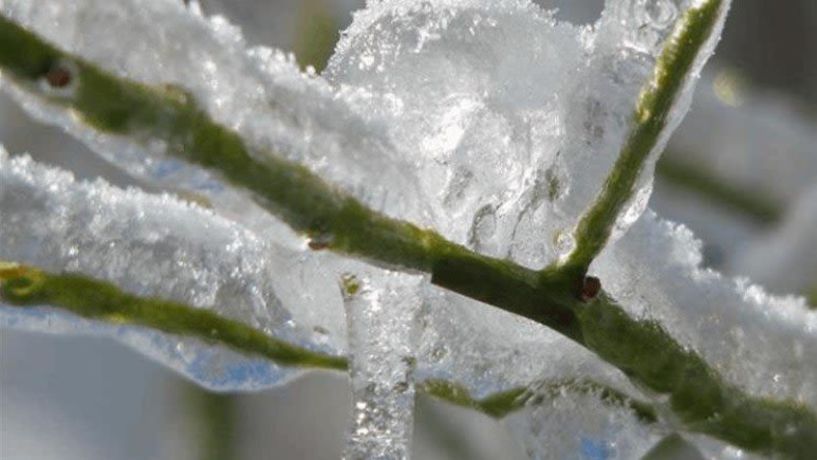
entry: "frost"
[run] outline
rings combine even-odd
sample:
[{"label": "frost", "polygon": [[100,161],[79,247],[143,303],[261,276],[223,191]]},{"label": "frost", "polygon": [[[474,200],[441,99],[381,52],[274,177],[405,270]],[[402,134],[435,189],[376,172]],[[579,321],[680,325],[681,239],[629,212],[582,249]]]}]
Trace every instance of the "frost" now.
[{"label": "frost", "polygon": [[[76,182],[70,174],[37,164],[26,157],[10,158],[4,150],[0,151],[0,260],[9,260],[57,271],[73,271],[109,281],[134,294],[152,297],[157,296],[207,308],[292,342],[329,351],[343,350],[345,340],[332,341],[305,328],[311,320],[285,308],[298,294],[289,289],[288,251],[266,243],[234,223],[196,206],[167,196],[153,196],[134,190],[119,190],[99,180],[92,183]],[[243,358],[232,352],[204,347],[192,340],[179,340],[143,331],[105,327],[57,313],[6,307],[0,309],[0,324],[33,330],[79,333],[100,333],[119,337],[149,355],[212,387],[237,388],[256,388],[275,384],[294,375],[293,370],[276,367],[260,359]]]},{"label": "frost", "polygon": [[418,288],[424,277],[394,273],[362,277],[349,274],[343,279],[344,301],[348,324],[353,396],[352,423],[344,457],[350,460],[365,459],[409,459],[413,432],[415,391],[413,374],[416,366],[414,348],[416,316],[423,301]]}]

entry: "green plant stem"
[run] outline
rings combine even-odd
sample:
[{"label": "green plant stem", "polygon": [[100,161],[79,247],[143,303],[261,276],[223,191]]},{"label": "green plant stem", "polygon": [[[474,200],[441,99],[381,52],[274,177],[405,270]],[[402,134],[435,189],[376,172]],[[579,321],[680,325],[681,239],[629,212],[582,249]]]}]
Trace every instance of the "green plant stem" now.
[{"label": "green plant stem", "polygon": [[[224,346],[247,355],[259,355],[281,366],[338,370],[348,370],[348,360],[344,357],[324,354],[291,345],[262,333],[237,321],[231,320],[211,311],[154,298],[145,298],[125,293],[111,283],[76,274],[51,273],[32,267],[0,260],[0,301],[22,308],[46,305],[66,311],[78,316],[113,324],[147,327],[171,334],[195,338],[208,343]],[[467,389],[456,383],[436,379],[420,383],[417,390],[454,404],[474,408],[499,419],[522,407],[532,397],[524,395],[525,389],[510,390],[479,400],[471,398]],[[207,393],[201,396],[207,411],[226,411],[217,395]],[[618,402],[628,398],[614,390],[595,384],[601,396],[615,394]],[[647,407],[643,402],[632,408]]]},{"label": "green plant stem", "polygon": [[710,38],[724,7],[722,0],[709,0],[687,10],[676,26],[675,31],[665,45],[657,61],[652,80],[642,90],[631,121],[632,127],[621,151],[596,200],[580,221],[574,233],[576,247],[563,265],[563,269],[572,272],[578,277],[583,277],[591,264],[605,246],[621,213],[636,193],[636,186],[649,157],[654,151],[660,136],[666,126],[670,112],[702,48]]},{"label": "green plant stem", "polygon": [[[227,182],[251,191],[257,201],[298,231],[326,242],[328,249],[393,268],[430,273],[434,284],[537,322],[559,332],[591,350],[629,376],[635,382],[670,398],[672,409],[689,430],[706,433],[747,449],[802,458],[817,450],[817,419],[811,411],[793,402],[757,399],[726,383],[695,353],[685,349],[657,324],[632,318],[603,291],[595,299],[578,300],[577,286],[590,262],[605,244],[618,214],[632,194],[639,171],[665,125],[665,117],[691,66],[721,12],[722,1],[709,0],[687,12],[659,60],[654,77],[641,96],[636,113],[635,126],[598,200],[577,226],[577,249],[565,267],[534,271],[505,260],[489,258],[447,241],[436,233],[378,214],[320,179],[303,166],[266,153],[254,156],[237,134],[212,121],[189,96],[163,88],[155,88],[120,78],[57,48],[4,17],[0,17],[0,66],[4,75],[49,102],[70,109],[94,130],[145,141],[156,138],[166,141],[168,153],[220,174]],[[219,323],[215,314],[198,309],[188,318],[179,304],[152,300],[164,308],[159,313],[140,309],[142,303],[108,285],[106,289],[89,292],[90,300],[100,296],[97,307],[77,309],[77,314],[107,321],[116,320],[104,298],[106,293],[121,300],[133,323],[172,333],[193,335],[207,341],[206,331],[216,330],[216,338],[228,345],[275,359],[301,360],[301,352],[236,322]],[[87,284],[87,279],[73,275],[54,275],[54,282],[45,282],[50,301],[70,310],[82,301],[69,288]],[[52,68],[69,61],[75,86],[69,93],[44,90],[44,77]],[[343,358],[311,357],[318,367],[346,368]]]},{"label": "green plant stem", "polygon": [[323,354],[295,346],[269,336],[245,324],[225,318],[209,310],[190,307],[179,303],[153,298],[144,298],[126,293],[109,283],[74,274],[59,274],[49,273],[30,267],[4,263],[0,267],[0,299],[10,304],[22,307],[44,305],[52,305],[82,317],[112,323],[147,327],[171,334],[193,337],[208,343],[220,343],[249,354],[261,356],[280,365],[341,370],[347,370],[346,358]]},{"label": "green plant stem", "polygon": [[[803,458],[817,447],[817,417],[805,407],[794,403],[754,398],[727,384],[696,354],[682,347],[656,324],[632,319],[603,293],[596,301],[585,304],[577,301],[575,306],[584,329],[588,348],[623,371],[634,380],[659,393],[669,395],[671,408],[689,430],[709,434],[740,446],[758,451],[783,453],[793,458]],[[241,323],[224,318],[212,312],[158,299],[142,298],[125,293],[109,283],[74,274],[53,274],[29,267],[0,262],[0,299],[9,304],[20,306],[52,305],[80,316],[111,323],[149,327],[168,333],[193,337],[211,343],[219,343],[247,354],[263,356],[281,365],[342,370],[347,368],[347,358],[321,354],[287,344]],[[523,388],[513,389],[481,399],[474,399],[465,388],[456,383],[436,380],[418,383],[419,390],[454,404],[475,409],[499,419],[539,396],[548,394],[547,387],[535,393]],[[583,381],[565,382],[578,390],[597,393],[605,400],[629,406],[644,420],[656,419],[651,408],[612,389]]]},{"label": "green plant stem", "polygon": [[184,388],[192,414],[191,421],[196,428],[191,444],[199,447],[202,460],[230,460],[236,458],[236,443],[237,399],[236,395],[230,394],[215,393],[187,383]]},{"label": "green plant stem", "polygon": [[340,25],[324,0],[302,0],[299,10],[294,47],[294,52],[302,69],[311,66],[319,73],[325,68],[339,38]]},{"label": "green plant stem", "polygon": [[588,348],[595,351],[601,358],[620,369],[633,380],[658,393],[669,397],[669,407],[687,430],[707,434],[743,448],[770,455],[774,453],[789,458],[809,458],[817,449],[817,417],[811,409],[794,401],[785,401],[750,396],[736,386],[724,382],[716,370],[706,363],[700,355],[680,345],[658,323],[634,320],[606,294],[602,293],[597,300],[580,307],[579,314]]},{"label": "green plant stem", "polygon": [[780,221],[782,216],[783,206],[770,200],[751,190],[731,185],[725,182],[723,178],[715,176],[710,172],[689,162],[677,159],[678,154],[673,152],[663,155],[656,168],[656,173],[662,181],[674,186],[689,190],[700,195],[710,202],[723,208],[734,211],[762,225],[770,225]]},{"label": "green plant stem", "polygon": [[573,379],[571,380],[535,383],[526,387],[519,387],[491,395],[480,399],[474,398],[466,388],[452,382],[441,380],[428,380],[420,383],[417,387],[419,391],[458,406],[474,409],[491,417],[500,419],[527,406],[539,404],[546,399],[554,399],[564,391],[575,393],[596,395],[603,401],[610,404],[628,408],[644,423],[655,423],[658,419],[654,409],[648,403],[634,399],[617,390],[602,384],[585,379]]},{"label": "green plant stem", "polygon": [[[507,261],[486,257],[444,239],[438,234],[368,209],[358,201],[325,182],[303,166],[267,152],[252,154],[238,134],[216,123],[187,96],[177,89],[155,88],[117,77],[83,60],[61,51],[15,23],[0,15],[0,66],[4,74],[50,103],[70,109],[96,131],[129,136],[137,140],[164,139],[170,154],[220,174],[227,182],[253,192],[256,201],[299,232],[327,243],[327,249],[397,269],[421,271],[432,274],[432,283],[544,324],[580,342],[581,336],[573,312],[560,306],[560,298],[573,295],[573,290],[556,273],[540,273]],[[44,90],[44,77],[52,68],[71,62],[74,88],[69,95]]]}]

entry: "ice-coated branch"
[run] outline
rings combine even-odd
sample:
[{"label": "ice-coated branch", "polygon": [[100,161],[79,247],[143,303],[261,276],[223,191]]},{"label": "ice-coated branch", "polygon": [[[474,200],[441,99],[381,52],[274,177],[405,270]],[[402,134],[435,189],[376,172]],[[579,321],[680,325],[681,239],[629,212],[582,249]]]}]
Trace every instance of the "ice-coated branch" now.
[{"label": "ice-coated branch", "polygon": [[669,406],[687,430],[707,434],[741,447],[769,454],[776,453],[792,458],[806,458],[817,446],[817,415],[802,403],[754,397],[736,387],[725,382],[718,372],[698,354],[683,347],[657,323],[632,318],[606,294],[602,293],[596,301],[577,307],[587,347],[637,381],[654,391],[669,396]]},{"label": "ice-coated branch", "polygon": [[[126,293],[110,283],[74,273],[53,273],[29,266],[0,260],[0,301],[18,308],[29,308],[47,306],[69,312],[75,315],[107,323],[145,327],[171,334],[189,337],[230,348],[247,355],[259,355],[281,366],[347,371],[348,358],[316,352],[293,345],[265,334],[252,327],[225,317],[214,311],[156,298],[146,298]],[[617,390],[588,380],[532,385],[545,391],[532,392],[530,387],[512,389],[477,399],[472,397],[466,387],[455,382],[437,379],[431,379],[418,383],[418,391],[452,404],[477,410],[495,418],[501,418],[524,407],[533,400],[564,388],[574,391],[597,394],[602,400],[628,407],[647,423],[658,419],[649,404],[633,399]]]},{"label": "ice-coated branch", "polygon": [[[167,143],[169,153],[220,174],[226,181],[252,192],[257,201],[298,231],[316,239],[317,246],[394,268],[430,273],[434,284],[541,323],[587,347],[647,388],[670,397],[670,406],[688,430],[706,433],[742,447],[796,457],[817,449],[817,417],[797,402],[755,398],[726,383],[701,356],[685,348],[654,322],[633,319],[604,292],[578,299],[574,283],[605,244],[625,203],[631,198],[640,169],[660,137],[671,105],[720,15],[723,2],[712,0],[700,3],[686,13],[659,61],[654,80],[643,93],[636,112],[635,126],[599,198],[577,228],[578,249],[565,268],[538,272],[505,260],[486,257],[446,240],[437,234],[372,211],[298,164],[269,154],[259,161],[239,135],[214,121],[183,92],[147,86],[120,78],[57,48],[5,18],[0,18],[0,66],[5,74],[49,102],[69,108],[93,129],[123,136],[148,134]],[[271,347],[291,359],[297,350],[272,346],[259,331],[257,336],[242,328],[233,329],[215,321],[215,314],[196,310],[196,322],[167,315],[183,308],[174,303],[162,316],[136,307],[142,303],[109,285],[98,293],[124,302],[130,321],[169,332],[188,333],[213,341],[212,328],[196,328],[215,325],[217,338],[228,337],[240,346],[250,345],[268,353]],[[51,295],[51,303],[80,301],[78,296],[44,289],[49,286],[91,288],[86,278],[56,274],[28,287],[16,286],[17,297],[38,286],[38,295]],[[87,311],[86,316],[108,320],[120,318],[103,308],[113,304],[104,302]],[[169,324],[154,323],[159,317]],[[340,369],[341,362],[329,361]]]},{"label": "ice-coated branch", "polygon": [[[213,121],[191,98],[163,88],[156,88],[119,78],[83,60],[62,51],[4,17],[0,17],[0,66],[22,85],[26,85],[49,102],[73,109],[90,127],[107,133],[139,136],[146,132],[167,142],[169,153],[218,173],[229,182],[252,192],[260,204],[281,218],[294,229],[311,237],[323,248],[361,258],[383,266],[430,273],[435,284],[544,324],[580,342],[580,333],[572,312],[562,307],[563,299],[571,296],[573,289],[554,274],[541,274],[509,261],[484,256],[446,240],[436,233],[370,210],[358,201],[322,180],[303,166],[274,155],[266,155],[264,162],[256,159],[238,134]],[[71,92],[40,90],[43,86],[53,85],[57,76],[70,78]]]},{"label": "ice-coated branch", "polygon": [[658,419],[653,407],[647,403],[633,398],[615,389],[587,379],[553,382],[548,381],[521,388],[515,388],[480,398],[473,397],[468,389],[451,382],[442,380],[427,380],[418,385],[418,390],[432,396],[458,406],[474,409],[491,417],[500,419],[505,417],[511,413],[549,397],[553,397],[563,391],[578,393],[585,393],[597,395],[604,402],[630,408],[640,420],[646,423],[655,423]]},{"label": "ice-coated branch", "polygon": [[0,261],[0,299],[9,304],[24,308],[32,306],[49,305],[65,310],[82,317],[117,324],[126,324],[151,328],[167,333],[194,337],[209,343],[220,343],[249,354],[261,356],[280,365],[342,370],[347,368],[346,358],[323,354],[292,345],[265,334],[243,323],[225,318],[209,310],[193,308],[180,303],[152,298],[144,298],[126,293],[112,284],[79,275],[50,273],[31,267]]},{"label": "ice-coated branch", "polygon": [[728,8],[728,3],[721,0],[705,0],[687,10],[677,24],[675,30],[664,46],[653,72],[653,77],[642,90],[633,113],[631,129],[615,163],[595,201],[580,220],[574,233],[576,247],[561,267],[583,277],[592,262],[606,245],[620,216],[637,191],[637,181],[648,159],[658,145],[676,101],[692,73],[701,53],[712,38],[712,32],[724,16],[723,8]]}]

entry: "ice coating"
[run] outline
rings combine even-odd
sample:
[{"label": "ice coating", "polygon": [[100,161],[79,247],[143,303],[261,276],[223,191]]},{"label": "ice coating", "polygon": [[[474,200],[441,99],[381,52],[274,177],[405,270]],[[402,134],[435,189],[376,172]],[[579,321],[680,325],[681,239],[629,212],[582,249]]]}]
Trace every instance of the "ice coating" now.
[{"label": "ice coating", "polygon": [[[214,311],[294,343],[331,352],[344,349],[345,339],[330,342],[331,316],[326,313],[324,334],[315,333],[308,317],[290,312],[283,304],[298,304],[292,300],[297,294],[288,289],[288,251],[266,243],[247,230],[206,210],[166,195],[155,196],[134,190],[117,189],[102,182],[77,182],[70,174],[35,163],[28,157],[10,157],[4,150],[0,151],[0,259],[36,266],[51,271],[70,271],[109,281],[134,294],[177,301]],[[172,366],[210,386],[225,385],[230,388],[267,386],[286,376],[287,372],[261,360],[244,358],[225,350],[210,349],[190,340],[177,341],[149,332],[124,332],[118,332],[143,352],[166,361],[182,360]],[[59,314],[34,312],[9,307],[1,310],[2,324],[38,330],[68,331],[67,327],[52,326],[42,320],[44,316],[57,318],[57,323],[80,324],[73,332],[102,333],[110,330],[79,319],[61,318]],[[258,381],[250,374],[244,382],[239,376],[232,381],[225,373],[238,371],[243,363],[262,368],[269,377]]]},{"label": "ice coating", "polygon": [[[338,46],[325,75],[364,117],[385,119],[391,141],[409,158],[414,158],[423,191],[430,198],[437,228],[446,236],[486,254],[511,258],[525,265],[539,267],[553,262],[573,249],[570,234],[584,210],[591,205],[631,129],[638,96],[651,77],[661,46],[691,2],[643,1],[609,2],[601,20],[591,29],[556,21],[552,14],[526,1],[455,0],[430,2],[408,0],[373,2],[356,16]],[[652,182],[652,163],[688,107],[693,82],[715,45],[712,39],[701,55],[641,178],[639,191],[617,225],[620,236],[645,208]]]},{"label": "ice coating", "polygon": [[[508,256],[513,233],[526,205],[533,213],[547,202],[558,200],[570,186],[569,179],[558,164],[558,140],[564,131],[559,94],[566,73],[578,68],[585,55],[576,26],[556,23],[550,14],[527,2],[376,2],[365,11],[356,13],[352,26],[346,31],[328,68],[328,79],[339,85],[341,93],[358,107],[359,112],[394,120],[386,125],[393,142],[414,159],[422,185],[434,208],[436,228],[449,238],[494,256]],[[552,249],[550,241],[544,242],[539,234],[543,248]]]},{"label": "ice coating", "polygon": [[[171,0],[126,1],[88,0],[43,3],[30,0],[3,0],[0,4],[3,13],[59,46],[121,76],[164,88],[177,97],[186,97],[187,92],[219,123],[242,134],[257,159],[272,154],[295,160],[305,165],[329,181],[342,187],[373,208],[420,223],[424,221],[423,202],[413,186],[414,178],[386,140],[378,134],[377,126],[366,123],[349,111],[343,101],[336,98],[331,88],[319,78],[301,73],[293,57],[278,50],[260,47],[247,49],[239,29],[221,17],[204,18],[187,10],[182,2]],[[83,129],[77,117],[35,101],[6,81],[12,93],[23,100],[27,109],[40,120],[60,125],[82,137],[93,148],[134,174],[144,176],[164,185],[187,188],[206,196],[216,203],[224,200],[224,212],[235,213],[237,199],[219,197],[224,185],[211,175],[163,155],[165,145],[152,139],[136,139],[138,145]],[[122,53],[118,43],[129,42],[128,53]],[[270,225],[266,218],[258,226]]]},{"label": "ice coating", "polygon": [[660,438],[660,431],[638,419],[630,409],[602,401],[598,394],[587,394],[572,392],[566,388],[559,390],[548,391],[543,400],[529,405],[523,410],[510,416],[504,423],[524,447],[529,458],[538,460],[581,459],[619,459],[623,460],[641,458]]},{"label": "ice coating", "polygon": [[696,351],[730,383],[745,390],[751,395],[803,402],[814,410],[817,406],[817,313],[807,310],[803,297],[775,297],[745,279],[732,279],[701,267],[700,243],[684,226],[659,220],[653,212],[647,212],[623,238],[606,250],[590,270],[601,278],[606,289],[635,317],[654,319],[684,346]]},{"label": "ice coating", "polygon": [[348,460],[369,459],[396,460],[409,458],[412,439],[415,390],[414,379],[416,360],[414,347],[416,318],[423,301],[419,285],[427,281],[422,276],[382,272],[373,274],[347,274],[341,282],[348,325],[353,399],[352,418],[344,456]]},{"label": "ice coating", "polygon": [[[261,146],[273,146],[343,186],[375,208],[421,223],[431,223],[443,233],[480,251],[539,267],[570,251],[569,232],[602,183],[628,129],[638,91],[649,77],[659,44],[687,3],[655,2],[608,2],[608,10],[593,30],[562,23],[525,1],[370,2],[370,8],[358,15],[332,65],[332,86],[296,73],[292,61],[258,50],[248,59],[234,30],[220,19],[209,24],[169,3],[156,0],[139,4],[81,1],[36,8],[33,2],[4,1],[2,10],[53,38],[74,51],[136,79],[157,83],[175,82],[190,88],[212,115]],[[605,286],[636,315],[659,318],[681,342],[699,351],[733,382],[755,394],[788,397],[814,405],[814,317],[794,312],[800,300],[769,297],[758,289],[697,269],[701,254],[687,233],[647,215],[594,266]],[[388,290],[379,285],[346,305],[353,340],[392,336],[390,326],[365,315],[373,304],[360,299],[400,297],[388,306],[425,296],[419,322],[406,317],[399,332],[417,326],[420,331],[416,375],[457,379],[479,397],[538,379],[589,376],[626,387],[624,375],[547,329],[435,288],[420,289],[411,282],[395,281]],[[341,268],[350,268],[330,254],[298,252],[278,225],[269,233],[292,246],[275,273],[293,282],[276,292],[292,314],[337,320],[340,303],[336,287]],[[229,214],[230,206],[246,206],[247,198],[226,188],[213,177],[161,156],[162,145],[149,146],[151,163],[127,163],[137,157],[116,156],[122,165],[166,185],[177,184],[212,197],[218,211],[256,229],[245,216]],[[593,402],[566,395],[555,406],[577,411],[577,427],[590,420],[599,422],[590,446],[606,449],[609,439],[624,439],[620,452],[628,455],[645,449],[638,426],[626,421],[613,423],[625,434],[607,434],[599,414],[618,415]],[[114,43],[100,39],[149,23],[164,23],[150,48],[136,48],[133,56],[118,56],[120,49],[96,49],[95,43]],[[70,114],[55,115],[32,98],[12,88],[34,110],[97,143],[88,130],[71,123]],[[642,212],[652,176],[648,167],[633,206],[622,215],[620,235]],[[153,343],[173,344],[155,334],[130,329],[119,331],[143,351],[161,355]],[[387,382],[377,372],[396,368],[404,378],[413,366],[395,361],[384,367],[361,366],[359,382]],[[540,450],[551,437],[536,426],[537,412],[526,422]],[[316,321],[313,332],[326,331],[333,345],[343,321],[329,321],[326,328]],[[371,396],[357,390],[356,401],[367,402],[354,416],[369,417]],[[123,156],[130,151],[107,139],[95,145]],[[276,97],[272,109],[255,99],[263,100],[269,78]],[[389,408],[402,396],[381,392],[373,396]],[[411,418],[384,418],[404,435]],[[671,116],[671,126],[682,117],[689,88]],[[430,196],[431,215],[396,198],[424,203]],[[420,177],[420,190],[404,183],[402,175]],[[198,38],[199,54],[179,45],[193,38]],[[666,270],[653,271],[656,257],[668,258]],[[393,344],[374,343],[372,350],[385,353]],[[382,148],[370,148],[365,139],[371,133]],[[565,444],[566,453],[583,449],[582,443]],[[168,359],[172,367],[184,369],[187,363]],[[711,49],[711,45],[697,64],[695,75]],[[78,11],[97,6],[87,18]],[[181,345],[194,356],[200,350]],[[357,115],[343,109],[348,101]],[[355,330],[370,320],[373,327]],[[207,66],[209,54],[219,55]]]},{"label": "ice coating", "polygon": [[583,376],[625,391],[637,391],[619,371],[603,362],[592,353],[561,335],[543,326],[480,303],[431,286],[426,293],[426,301],[418,322],[418,379],[432,378],[450,380],[464,384],[476,398],[480,398],[513,388],[525,387],[533,382],[546,380],[573,379]]}]

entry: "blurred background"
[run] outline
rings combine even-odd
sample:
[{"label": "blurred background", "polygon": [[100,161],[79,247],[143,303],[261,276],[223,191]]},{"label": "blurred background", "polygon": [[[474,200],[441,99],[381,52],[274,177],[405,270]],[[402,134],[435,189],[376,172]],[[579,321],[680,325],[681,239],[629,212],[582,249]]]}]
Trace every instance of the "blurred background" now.
[{"label": "blurred background", "polygon": [[[658,166],[652,208],[667,219],[687,224],[704,243],[705,265],[735,276],[747,276],[778,294],[801,294],[817,305],[817,147],[817,3],[812,0],[767,1],[742,0],[735,2],[720,48],[699,85],[693,107]],[[317,372],[276,390],[231,396],[206,393],[120,344],[100,338],[51,336],[4,330],[0,332],[0,459],[339,459],[350,410],[350,396],[345,377]],[[351,12],[363,2],[352,0],[200,0],[205,15],[221,14],[242,27],[248,42],[292,50],[303,66],[323,67],[341,30],[351,21]],[[472,459],[524,458],[524,453],[496,422],[475,413],[420,399],[415,431],[415,459],[467,458]],[[103,177],[119,186],[138,183],[99,160],[57,129],[34,124],[3,96],[0,100],[0,138],[10,152],[29,152],[41,161],[73,170],[79,177]],[[560,8],[558,16],[576,23],[592,23],[601,12],[602,0],[541,0],[543,6]]]}]

